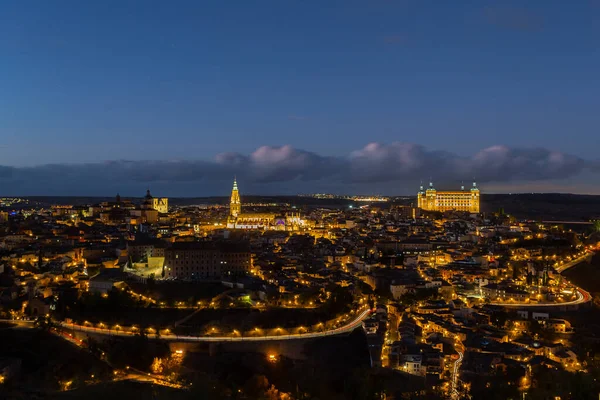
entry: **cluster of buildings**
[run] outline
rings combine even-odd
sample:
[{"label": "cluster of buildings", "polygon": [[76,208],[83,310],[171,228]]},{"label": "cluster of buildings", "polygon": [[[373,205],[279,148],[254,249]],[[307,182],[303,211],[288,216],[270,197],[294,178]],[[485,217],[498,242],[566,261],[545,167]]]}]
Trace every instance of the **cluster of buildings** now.
[{"label": "cluster of buildings", "polygon": [[[589,255],[596,243],[584,243],[582,236],[565,229],[530,221],[520,221],[502,213],[484,215],[480,213],[480,193],[475,183],[469,191],[441,192],[431,186],[417,195],[418,206],[390,202],[374,205],[367,203],[358,207],[314,205],[295,209],[286,204],[256,203],[244,207],[235,180],[228,206],[212,205],[169,207],[167,198],[154,198],[149,192],[140,200],[117,199],[83,207],[58,206],[17,211],[3,210],[7,217],[0,220],[0,312],[42,314],[50,312],[59,296],[75,296],[83,291],[106,292],[130,279],[142,279],[233,282],[240,285],[249,280],[260,283],[274,304],[287,307],[317,307],[328,300],[332,285],[342,288],[356,300],[378,299],[371,317],[364,322],[373,364],[428,378],[450,390],[469,387],[469,376],[503,373],[535,362],[557,368],[578,369],[581,362],[568,344],[572,330],[567,311],[588,301],[581,290],[564,279],[557,271],[577,259]],[[552,340],[550,334],[561,335],[561,341]]]},{"label": "cluster of buildings", "polygon": [[582,362],[573,349],[571,338],[574,331],[567,319],[550,317],[555,311],[540,311],[520,310],[508,319],[502,307],[488,304],[474,305],[457,298],[449,301],[440,299],[422,301],[408,307],[399,303],[391,303],[386,306],[380,305],[368,320],[364,321],[373,366],[395,369],[425,378],[432,385],[451,390],[450,384],[456,377],[464,390],[474,381],[483,377],[501,376],[511,370],[519,374],[521,378],[527,378],[531,366],[574,371],[582,370]]},{"label": "cluster of buildings", "polygon": [[227,220],[227,227],[231,229],[260,230],[273,230],[296,231],[302,230],[305,226],[305,222],[297,212],[287,212],[284,214],[273,212],[242,212],[242,204],[236,178],[234,181],[230,201],[229,216]]}]

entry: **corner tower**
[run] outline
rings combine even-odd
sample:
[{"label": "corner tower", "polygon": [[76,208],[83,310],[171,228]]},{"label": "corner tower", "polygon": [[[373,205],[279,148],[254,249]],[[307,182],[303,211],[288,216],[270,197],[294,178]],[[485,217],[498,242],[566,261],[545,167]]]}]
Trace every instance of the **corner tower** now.
[{"label": "corner tower", "polygon": [[468,210],[472,213],[479,213],[480,211],[480,191],[475,181],[473,181],[473,186],[470,191],[471,193],[471,197],[470,210]]},{"label": "corner tower", "polygon": [[425,209],[426,205],[425,194],[424,188],[422,183],[422,181],[417,194],[417,204],[419,208],[424,209]]},{"label": "corner tower", "polygon": [[426,206],[425,209],[428,210],[432,211],[436,210],[437,206],[437,191],[434,187],[433,183],[430,179],[428,190],[427,188],[425,196],[426,197],[425,202]]}]

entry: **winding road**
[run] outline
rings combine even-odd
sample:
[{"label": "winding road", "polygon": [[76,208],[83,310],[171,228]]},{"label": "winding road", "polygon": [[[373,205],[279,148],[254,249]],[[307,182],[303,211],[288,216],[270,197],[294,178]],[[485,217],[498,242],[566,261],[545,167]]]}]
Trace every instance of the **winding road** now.
[{"label": "winding road", "polygon": [[[258,341],[274,341],[304,339],[317,338],[336,335],[352,331],[361,325],[363,320],[368,317],[371,312],[369,308],[358,309],[358,314],[352,321],[341,327],[321,332],[310,332],[282,335],[254,336],[186,336],[170,334],[163,334],[159,335],[153,334],[147,334],[151,338],[159,338],[163,340],[172,341],[207,342],[230,342],[241,341],[245,342]],[[72,330],[75,332],[87,332],[96,334],[127,337],[135,336],[135,332],[111,329],[92,327],[70,323],[62,322],[55,323],[63,328]]]},{"label": "winding road", "polygon": [[[518,303],[514,302],[510,303],[504,302],[493,302],[490,304],[506,307],[547,307],[560,307],[578,305],[591,301],[592,297],[590,293],[576,286],[577,295],[576,299],[568,302],[556,303],[543,303],[539,304],[533,303]],[[585,261],[596,253],[594,251],[588,251],[585,255],[559,266],[554,269],[560,274],[566,270]]]},{"label": "winding road", "polygon": [[456,399],[460,398],[459,397],[458,386],[458,377],[460,364],[462,363],[463,358],[464,354],[461,350],[457,350],[459,357],[454,363],[452,381],[452,397]]},{"label": "winding road", "polygon": [[489,304],[495,305],[512,308],[517,307],[560,307],[578,305],[586,303],[592,300],[592,296],[588,292],[580,288],[576,288],[577,292],[577,298],[571,301],[559,303],[523,303],[513,302],[509,303],[505,302],[493,302]]},{"label": "winding road", "polygon": [[555,268],[555,270],[559,273],[561,273],[568,269],[577,265],[580,263],[585,261],[595,255],[595,252],[591,251],[591,252],[587,253],[583,256],[576,259],[568,262]]}]

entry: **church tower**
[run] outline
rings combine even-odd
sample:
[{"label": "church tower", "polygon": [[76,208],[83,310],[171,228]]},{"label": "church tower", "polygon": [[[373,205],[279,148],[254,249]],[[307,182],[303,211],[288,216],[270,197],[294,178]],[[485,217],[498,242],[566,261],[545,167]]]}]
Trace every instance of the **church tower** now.
[{"label": "church tower", "polygon": [[230,216],[237,217],[241,212],[241,204],[236,178],[234,178],[233,187],[230,200]]}]

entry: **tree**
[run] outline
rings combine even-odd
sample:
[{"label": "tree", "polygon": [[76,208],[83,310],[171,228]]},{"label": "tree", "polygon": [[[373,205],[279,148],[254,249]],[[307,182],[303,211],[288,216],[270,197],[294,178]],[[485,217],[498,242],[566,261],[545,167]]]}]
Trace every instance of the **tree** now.
[{"label": "tree", "polygon": [[161,374],[163,371],[163,364],[161,359],[157,357],[155,357],[151,366],[151,369],[152,373],[157,374]]},{"label": "tree", "polygon": [[362,368],[360,369],[355,369],[344,381],[344,398],[362,400],[370,400],[381,399],[384,391],[384,383],[382,377],[373,373],[368,369]]},{"label": "tree", "polygon": [[138,334],[131,338],[120,338],[114,341],[107,351],[109,361],[116,366],[121,367],[128,365],[143,370],[149,370],[153,363],[155,358],[166,358],[170,353],[168,345],[162,341],[150,341],[144,334]]},{"label": "tree", "polygon": [[492,314],[492,323],[496,326],[500,328],[504,327],[507,321],[509,316],[507,312],[503,311],[497,311]]},{"label": "tree", "polygon": [[244,393],[252,398],[258,398],[263,395],[265,391],[269,389],[269,382],[266,376],[262,375],[253,375],[244,385]]}]

